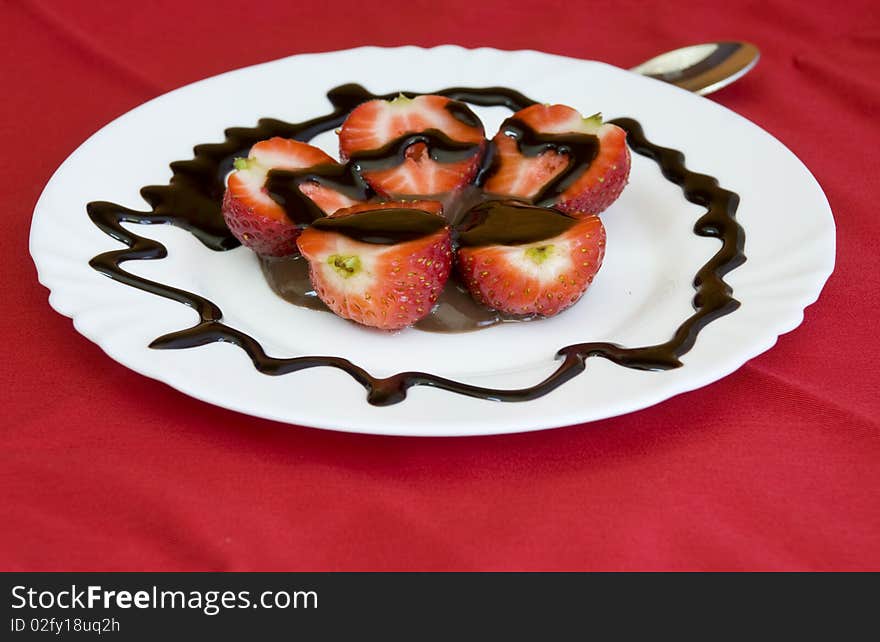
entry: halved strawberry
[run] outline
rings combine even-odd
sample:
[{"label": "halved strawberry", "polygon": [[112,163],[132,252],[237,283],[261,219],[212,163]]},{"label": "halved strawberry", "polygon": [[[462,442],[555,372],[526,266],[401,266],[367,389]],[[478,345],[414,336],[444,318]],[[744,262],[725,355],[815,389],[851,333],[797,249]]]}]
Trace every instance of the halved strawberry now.
[{"label": "halved strawberry", "polygon": [[320,299],[337,315],[361,324],[385,330],[399,330],[412,324],[429,314],[448,279],[452,261],[451,234],[444,218],[439,216],[440,204],[414,201],[409,203],[376,203],[358,206],[317,221],[300,235],[296,243],[309,264],[311,280]]},{"label": "halved strawberry", "polygon": [[[618,198],[627,182],[631,163],[624,130],[612,124],[603,124],[600,113],[584,119],[575,109],[562,105],[546,105],[536,104],[517,112],[505,122],[493,140],[496,150],[495,165],[484,185],[486,191],[495,194],[522,198],[578,215],[601,213]],[[520,122],[537,134],[532,140],[524,140],[532,132],[518,132]],[[552,185],[572,162],[572,171],[557,185]]]},{"label": "halved strawberry", "polygon": [[605,244],[605,230],[598,216],[588,216],[578,219],[552,209],[533,207],[517,202],[490,202],[473,209],[466,218],[459,237],[460,246],[456,262],[459,273],[473,297],[488,307],[510,314],[523,315],[553,316],[577,302],[591,283],[603,260]]},{"label": "halved strawberry", "polygon": [[[265,188],[266,178],[271,169],[299,170],[321,165],[336,164],[335,160],[319,149],[298,141],[276,137],[254,144],[247,159],[235,159],[235,170],[229,176],[222,206],[223,217],[231,232],[243,244],[261,255],[274,256],[288,255],[295,251],[295,240],[301,229],[269,195]],[[313,182],[300,184],[300,190],[314,202],[324,213],[331,213],[341,208],[348,207],[357,202],[334,190]]]},{"label": "halved strawberry", "polygon": [[[377,193],[384,196],[433,195],[449,192],[470,182],[478,169],[486,144],[483,126],[474,113],[464,104],[442,96],[428,95],[409,98],[401,95],[390,101],[378,99],[365,102],[352,111],[340,130],[340,158],[356,163],[363,177]],[[405,137],[423,134],[403,149],[391,149],[389,145]]]}]

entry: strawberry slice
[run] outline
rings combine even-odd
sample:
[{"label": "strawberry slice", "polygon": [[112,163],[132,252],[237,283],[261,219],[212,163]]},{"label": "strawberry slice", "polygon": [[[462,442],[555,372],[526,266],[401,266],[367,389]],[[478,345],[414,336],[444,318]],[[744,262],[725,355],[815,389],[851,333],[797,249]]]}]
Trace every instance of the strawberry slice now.
[{"label": "strawberry slice", "polygon": [[486,191],[494,194],[517,197],[577,215],[597,214],[603,211],[617,199],[627,183],[631,163],[624,130],[612,124],[603,124],[600,113],[584,119],[575,109],[562,105],[546,105],[536,104],[517,112],[505,122],[493,140],[495,147],[495,165],[484,185]]},{"label": "strawberry slice", "polygon": [[399,330],[412,324],[429,314],[449,277],[452,261],[451,232],[441,214],[441,204],[434,202],[413,201],[406,203],[376,203],[359,205],[318,220],[301,234],[297,241],[300,252],[309,262],[311,280],[320,299],[337,315],[361,324],[385,330]]},{"label": "strawberry slice", "polygon": [[[282,206],[270,197],[265,187],[268,174],[271,169],[299,170],[321,165],[337,165],[335,160],[318,148],[298,141],[276,137],[254,144],[247,159],[235,159],[235,169],[229,176],[222,206],[223,217],[231,232],[243,244],[259,254],[269,256],[281,256],[293,253],[296,249],[295,240],[301,229],[298,224],[290,219]],[[307,196],[326,214],[353,205],[356,201],[332,189],[312,182],[300,184],[300,190]]]},{"label": "strawberry slice", "polygon": [[474,113],[464,104],[442,96],[426,95],[410,99],[401,95],[390,101],[376,99],[361,104],[348,116],[339,133],[341,159],[355,162],[365,181],[379,194],[387,197],[436,195],[452,191],[470,182],[477,172],[486,144],[483,126]]},{"label": "strawberry slice", "polygon": [[461,227],[457,260],[457,269],[472,296],[486,306],[507,314],[549,317],[555,315],[577,302],[591,283],[603,260],[605,244],[605,230],[599,218],[591,215],[578,218],[547,208],[534,207],[515,201],[495,201],[478,206],[469,212]]}]

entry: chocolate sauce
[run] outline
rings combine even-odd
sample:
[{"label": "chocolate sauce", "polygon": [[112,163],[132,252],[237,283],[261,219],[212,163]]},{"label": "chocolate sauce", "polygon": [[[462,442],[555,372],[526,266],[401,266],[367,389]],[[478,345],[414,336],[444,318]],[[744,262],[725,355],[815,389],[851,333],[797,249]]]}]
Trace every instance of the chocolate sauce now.
[{"label": "chocolate sauce", "polygon": [[418,239],[437,232],[446,226],[446,220],[440,216],[423,210],[406,208],[390,208],[369,210],[349,215],[336,217],[325,217],[314,222],[312,228],[335,232],[364,243],[390,245]]},{"label": "chocolate sauce", "polygon": [[452,139],[440,130],[429,129],[416,134],[405,135],[396,139],[377,149],[355,153],[350,157],[349,161],[359,172],[370,172],[390,169],[399,165],[404,162],[407,151],[411,146],[420,143],[426,146],[432,160],[442,163],[453,163],[468,159],[481,151],[484,144],[463,142]]},{"label": "chocolate sauce", "polygon": [[[173,224],[189,231],[212,250],[227,250],[239,245],[224,224],[220,209],[225,179],[236,157],[245,157],[254,143],[277,135],[303,141],[340,126],[349,112],[360,103],[375,98],[392,99],[397,93],[377,97],[357,85],[344,85],[327,93],[334,110],[330,114],[297,124],[262,118],[256,127],[227,129],[225,142],[196,146],[194,159],[172,163],[173,177],[168,185],[144,187],[140,192],[152,209],[144,213],[103,201],[87,204],[88,217],[103,231],[128,247],[100,254],[89,262],[94,269],[127,285],[188,305],[198,312],[200,320],[195,326],[163,335],[149,345],[157,349],[184,349],[221,341],[232,343],[246,351],[258,371],[275,376],[316,367],[335,367],[348,373],[367,390],[367,399],[373,405],[388,405],[402,401],[411,386],[427,385],[478,398],[502,401],[525,401],[545,395],[583,371],[588,357],[599,356],[631,369],[664,370],[681,366],[680,357],[691,349],[702,327],[740,307],[722,277],[744,262],[744,231],[734,218],[739,199],[736,193],[720,188],[715,178],[687,170],[682,152],[650,143],[636,120],[625,118],[610,121],[626,130],[632,151],[657,161],[665,178],[682,187],[685,198],[708,209],[693,227],[696,234],[720,239],[723,247],[695,274],[694,314],[684,320],[666,343],[632,349],[605,342],[582,343],[563,347],[555,355],[562,361],[554,373],[535,385],[523,389],[503,390],[469,385],[428,373],[408,372],[378,379],[349,361],[338,357],[314,356],[283,358],[269,356],[254,338],[223,323],[219,306],[201,296],[133,275],[119,267],[124,261],[162,259],[168,254],[163,244],[127,231],[121,223]],[[516,91],[503,88],[451,88],[433,93],[483,106],[506,106],[514,112],[535,103]],[[279,183],[301,180],[349,180],[343,173],[333,177],[312,169],[312,177],[282,176],[280,172],[270,172],[270,182],[277,188],[274,195],[297,200],[298,189],[281,188]],[[270,284],[280,263],[261,261]],[[566,144],[562,141],[531,140],[524,131],[520,141],[526,144]],[[290,259],[289,270],[303,274],[304,262]],[[480,173],[484,176],[491,167],[491,149]],[[485,311],[487,325],[502,321]],[[291,294],[311,301],[315,298],[305,291]],[[553,190],[562,189],[562,180],[556,180]],[[427,138],[425,144],[430,148],[437,141]],[[587,154],[586,140],[583,147],[579,153]],[[451,308],[464,303],[460,298]]]},{"label": "chocolate sauce", "polygon": [[531,206],[525,203],[514,201],[489,201],[471,209],[465,216],[459,227],[458,242],[461,247],[476,247],[496,244],[505,245],[519,245],[538,242],[563,234],[576,223],[577,219],[561,212],[548,208]]},{"label": "chocolate sauce", "polygon": [[275,169],[268,172],[265,187],[271,198],[281,205],[289,219],[297,225],[308,225],[326,215],[299,187],[306,183],[316,183],[334,190],[356,201],[365,201],[374,196],[373,192],[353,166],[348,164],[328,164],[301,170],[283,170]]},{"label": "chocolate sauce", "polygon": [[465,104],[457,100],[453,100],[445,104],[445,109],[458,121],[469,127],[476,128],[482,130],[483,126],[482,122],[476,114]]},{"label": "chocolate sauce", "polygon": [[271,289],[282,298],[296,306],[332,313],[316,294],[309,275],[309,266],[307,260],[300,254],[287,257],[266,257],[258,256],[262,272]]},{"label": "chocolate sauce", "polygon": [[434,308],[427,316],[416,323],[413,327],[422,331],[440,333],[458,333],[469,332],[497,325],[506,322],[528,320],[524,318],[506,315],[486,307],[475,301],[465,286],[458,281],[456,275],[451,275]]}]

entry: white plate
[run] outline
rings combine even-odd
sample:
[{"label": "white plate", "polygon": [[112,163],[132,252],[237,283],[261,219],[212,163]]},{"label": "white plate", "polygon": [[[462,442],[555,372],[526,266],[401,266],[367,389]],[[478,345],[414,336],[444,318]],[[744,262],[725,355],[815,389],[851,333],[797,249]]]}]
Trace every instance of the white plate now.
[{"label": "white plate", "polygon": [[[223,74],[162,95],[117,119],[92,136],[64,162],[47,185],[35,209],[30,242],[40,281],[51,290],[51,307],[73,319],[76,329],[121,363],[204,401],[253,415],[306,426],[370,433],[406,435],[478,435],[524,431],[591,421],[640,409],[720,379],[774,344],[778,335],[799,326],[804,307],[816,300],[834,265],[835,229],[828,202],[812,175],[790,151],[759,127],[705,98],[604,64],[527,51],[510,52],[447,46],[432,48],[367,48],[292,57]],[[634,371],[601,359],[588,359],[586,371],[542,398],[522,403],[489,402],[423,386],[411,388],[405,401],[385,408],[368,405],[364,389],[343,371],[321,367],[272,378],[257,372],[242,349],[221,342],[188,350],[156,350],[146,347],[157,336],[195,324],[192,309],[111,280],[88,267],[89,258],[122,246],[91,223],[84,209],[89,201],[106,200],[146,210],[138,191],[144,185],[168,183],[170,161],[191,158],[194,144],[221,141],[225,127],[254,125],[261,116],[297,122],[331,111],[325,95],[329,88],[356,81],[377,94],[404,89],[425,92],[451,86],[508,86],[538,101],[568,104],[587,114],[602,110],[606,117],[630,116],[639,120],[651,142],[683,150],[689,169],[717,176],[722,186],[742,196],[737,218],[746,231],[746,263],[726,276],[741,309],[706,326],[678,369],[661,372]],[[719,241],[695,236],[691,228],[704,209],[685,201],[679,188],[663,178],[652,161],[634,154],[630,185],[603,217],[608,235],[606,262],[584,299],[561,316],[536,323],[503,325],[472,334],[444,335],[408,330],[398,334],[374,333],[332,316],[287,305],[269,290],[249,249],[213,253],[187,232],[171,226],[126,226],[137,234],[158,240],[169,249],[166,260],[125,262],[124,270],[202,295],[221,306],[226,324],[255,336],[273,356],[335,355],[345,357],[378,377],[418,369],[483,387],[518,388],[536,384],[556,369],[555,350],[572,343],[603,340],[633,347],[663,342],[692,311],[693,275],[719,248]],[[491,135],[509,111],[476,108]],[[327,133],[315,142],[334,154],[333,136]]]}]

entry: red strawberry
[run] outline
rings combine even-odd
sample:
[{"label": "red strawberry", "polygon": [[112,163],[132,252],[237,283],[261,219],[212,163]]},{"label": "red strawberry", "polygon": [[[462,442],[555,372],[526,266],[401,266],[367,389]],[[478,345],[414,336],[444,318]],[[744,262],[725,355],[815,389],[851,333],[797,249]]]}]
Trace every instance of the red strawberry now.
[{"label": "red strawberry", "polygon": [[553,316],[577,302],[591,283],[603,260],[605,244],[605,230],[599,218],[591,215],[578,219],[550,209],[532,207],[518,202],[491,202],[471,210],[460,234],[457,268],[473,297],[487,306],[508,314]]},{"label": "red strawberry", "polygon": [[[340,154],[343,160],[352,159],[357,163],[364,178],[376,192],[383,196],[432,195],[449,192],[470,182],[476,173],[485,148],[484,129],[478,118],[464,104],[441,96],[427,95],[410,99],[401,95],[390,101],[377,99],[363,103],[351,112],[340,130]],[[371,163],[369,157],[370,153],[388,151],[385,146],[402,137],[421,133],[446,135],[447,144],[430,148],[423,142],[415,142],[406,148],[401,162],[396,158],[383,158]]]},{"label": "red strawberry", "polygon": [[418,321],[430,312],[448,279],[452,263],[451,235],[444,218],[439,215],[439,203],[413,202],[407,203],[379,203],[360,205],[331,217],[320,219],[302,233],[297,242],[300,251],[309,263],[311,280],[320,299],[337,315],[361,324],[387,330],[399,330]]},{"label": "red strawberry", "polygon": [[[259,254],[269,256],[281,256],[293,253],[296,248],[295,241],[301,228],[288,218],[283,208],[270,197],[265,188],[266,178],[270,169],[298,170],[324,164],[336,164],[336,161],[319,149],[298,141],[276,137],[256,144],[251,149],[247,159],[235,159],[235,169],[229,177],[222,207],[224,219],[231,232],[243,244]],[[331,213],[340,208],[348,207],[356,202],[344,195],[316,183],[304,183],[299,188],[324,212]]]},{"label": "red strawberry", "polygon": [[[562,105],[546,105],[536,104],[515,113],[512,119],[526,124],[541,137],[564,144],[565,134],[585,134],[597,136],[599,149],[586,169],[558,195],[548,195],[548,200],[539,197],[540,205],[551,205],[557,209],[577,215],[600,213],[616,200],[627,183],[631,163],[624,130],[612,124],[603,124],[599,114],[584,119],[575,109]],[[493,140],[496,147],[496,167],[484,186],[489,193],[531,199],[541,196],[541,190],[568,167],[570,156],[551,149],[544,151],[533,157],[526,156],[509,130],[505,133],[505,123]]]}]

